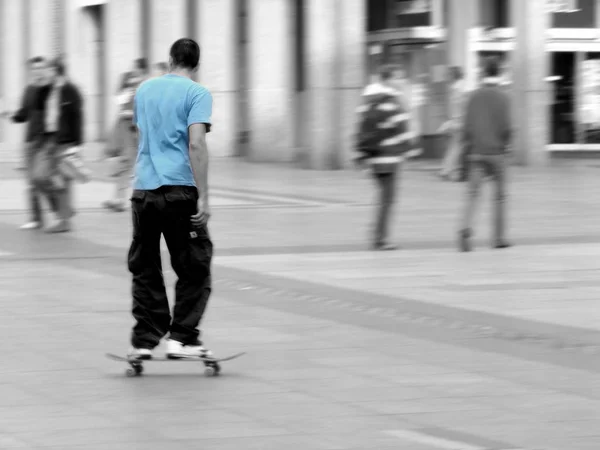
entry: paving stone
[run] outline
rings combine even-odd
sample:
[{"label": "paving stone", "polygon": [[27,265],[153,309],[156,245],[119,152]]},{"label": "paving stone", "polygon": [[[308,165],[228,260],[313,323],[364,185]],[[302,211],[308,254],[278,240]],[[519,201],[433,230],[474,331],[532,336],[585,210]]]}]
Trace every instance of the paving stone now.
[{"label": "paving stone", "polygon": [[[371,253],[365,246],[373,199],[371,182],[349,173],[323,173],[219,161],[213,166],[216,204],[211,229],[216,244],[215,289],[204,324],[204,338],[218,355],[248,350],[243,358],[224,364],[221,378],[203,378],[201,364],[147,363],[144,378],[124,378],[125,365],[104,358],[104,352],[126,352],[131,324],[130,275],[124,266],[131,228],[129,214],[110,214],[98,208],[108,186],[103,179],[78,189],[79,212],[72,235],[52,236],[15,230],[25,218],[22,201],[13,194],[24,185],[22,180],[8,181],[12,188],[0,196],[0,264],[0,326],[6,336],[5,364],[0,367],[0,449],[162,449],[177,446],[184,448],[323,450],[393,449],[440,450],[441,439],[479,450],[500,450],[485,443],[500,442],[508,449],[544,450],[600,448],[596,432],[600,402],[596,346],[600,346],[597,224],[600,218],[596,172],[585,167],[513,169],[511,190],[528,194],[511,197],[511,235],[519,245],[501,254],[482,247],[469,256],[454,252],[453,229],[465,185],[444,184],[424,172],[408,170],[394,229],[407,248],[395,253]],[[165,273],[169,296],[173,293],[174,276],[165,259]],[[482,225],[479,242],[484,243],[487,231]],[[487,221],[487,205],[481,219]]]}]

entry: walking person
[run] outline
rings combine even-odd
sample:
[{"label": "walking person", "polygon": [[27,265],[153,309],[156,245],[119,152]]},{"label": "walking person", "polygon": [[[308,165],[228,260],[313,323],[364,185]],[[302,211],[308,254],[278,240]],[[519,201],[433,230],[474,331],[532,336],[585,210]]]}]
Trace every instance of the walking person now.
[{"label": "walking person", "polygon": [[[213,248],[208,229],[209,210],[208,189],[208,154],[206,135],[211,129],[212,95],[206,88],[191,80],[199,67],[200,49],[196,42],[188,38],[177,40],[170,49],[170,74],[144,81],[135,95],[133,124],[138,128],[139,142],[132,199],[133,237],[128,256],[128,267],[132,275],[133,316],[136,322],[132,331],[130,357],[149,359],[162,338],[169,334],[166,353],[169,358],[178,358],[210,356],[211,352],[202,345],[199,328],[211,291],[211,266]],[[171,315],[162,273],[160,243],[163,235],[171,257],[171,265],[178,278],[175,291],[175,304]]]},{"label": "walking person", "polygon": [[103,203],[104,207],[116,212],[123,212],[126,208],[126,198],[129,193],[131,182],[133,168],[137,152],[137,143],[136,130],[132,123],[133,113],[133,100],[137,89],[140,84],[145,78],[145,73],[140,71],[134,71],[127,74],[124,79],[122,87],[117,97],[117,101],[119,105],[119,111],[114,133],[115,139],[115,145],[118,149],[117,164],[116,170],[114,174],[115,180],[115,190],[112,198]]},{"label": "walking person", "polygon": [[495,57],[485,61],[483,84],[472,93],[467,102],[463,134],[464,146],[469,163],[468,196],[462,218],[462,227],[459,233],[459,249],[464,252],[471,251],[472,224],[482,185],[486,177],[491,177],[495,188],[493,203],[493,235],[492,248],[503,249],[511,246],[505,239],[506,229],[505,218],[507,157],[512,135],[512,124],[510,98],[500,85],[500,67]]},{"label": "walking person", "polygon": [[360,128],[358,135],[357,149],[360,154],[356,161],[361,166],[369,168],[376,182],[379,192],[379,204],[377,209],[374,234],[372,240],[373,250],[394,250],[398,247],[389,241],[389,226],[392,207],[395,201],[398,178],[400,174],[402,162],[409,156],[417,154],[409,148],[415,137],[410,130],[410,116],[407,106],[402,103],[402,97],[394,87],[393,81],[394,73],[397,69],[392,66],[383,66],[380,71],[378,81],[367,86],[364,91],[362,105],[358,108]]},{"label": "walking person", "polygon": [[38,161],[43,161],[36,170],[40,171],[39,167],[47,167],[47,173],[40,173],[34,174],[34,182],[38,191],[43,193],[47,197],[56,196],[58,203],[56,222],[45,230],[49,233],[59,233],[71,231],[71,224],[70,220],[74,214],[72,199],[72,185],[73,177],[65,173],[62,169],[65,159],[70,158],[76,154],[83,141],[83,99],[77,87],[66,77],[66,69],[61,59],[54,59],[49,66],[50,83],[40,88],[36,97],[35,106],[41,121],[41,131],[36,154]]},{"label": "walking person", "polygon": [[[37,56],[28,60],[30,84],[25,89],[20,108],[13,113],[4,110],[2,115],[9,118],[16,123],[27,123],[24,146],[27,181],[27,197],[29,205],[30,220],[19,227],[23,230],[34,230],[43,227],[42,206],[39,194],[33,183],[34,166],[38,147],[40,129],[42,128],[41,117],[36,108],[36,100],[39,89],[47,82],[46,69],[46,61],[42,56]],[[58,203],[55,196],[49,196],[50,209],[55,213],[58,209]]]},{"label": "walking person", "polygon": [[[40,131],[43,125],[35,104],[39,89],[47,82],[46,70],[47,70],[46,61],[43,57],[40,56],[29,59],[28,64],[30,76],[30,83],[26,88],[23,95],[20,108],[12,114],[4,111],[3,115],[10,118],[14,123],[26,123],[25,140],[24,146],[26,173],[28,182],[27,193],[30,215],[29,221],[19,227],[24,230],[32,230],[41,228],[43,224],[42,206],[39,194],[33,183],[33,178],[35,158],[38,147],[39,137]],[[51,210],[55,213],[58,209],[58,203],[56,197],[51,195],[48,198]]]},{"label": "walking person", "polygon": [[467,161],[463,158],[464,154],[462,150],[461,139],[463,116],[465,109],[465,102],[466,94],[464,90],[463,83],[464,74],[460,67],[450,67],[450,74],[452,81],[449,94],[449,120],[442,125],[440,132],[446,134],[448,144],[439,175],[442,179],[452,181],[466,181],[467,177],[466,172]]},{"label": "walking person", "polygon": [[18,123],[26,123],[24,150],[22,160],[24,164],[18,168],[21,170],[27,170],[30,166],[30,162],[32,150],[32,143],[34,143],[36,122],[34,117],[33,102],[38,88],[45,81],[45,61],[43,57],[37,56],[28,60],[27,64],[29,82],[23,93],[20,107],[11,117],[13,122]]}]

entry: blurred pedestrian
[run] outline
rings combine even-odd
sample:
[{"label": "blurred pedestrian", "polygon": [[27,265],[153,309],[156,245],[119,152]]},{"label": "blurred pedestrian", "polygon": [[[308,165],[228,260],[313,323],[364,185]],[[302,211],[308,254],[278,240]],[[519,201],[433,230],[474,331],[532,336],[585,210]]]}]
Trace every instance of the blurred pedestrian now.
[{"label": "blurred pedestrian", "polygon": [[393,80],[395,71],[400,70],[396,67],[387,65],[381,68],[379,72],[379,80],[368,85],[363,92],[363,104],[358,108],[359,118],[359,129],[357,139],[357,149],[359,155],[356,161],[361,167],[366,167],[370,170],[379,190],[379,203],[376,216],[375,229],[372,241],[373,248],[377,250],[395,250],[397,246],[389,242],[389,225],[392,207],[395,201],[397,180],[399,176],[402,162],[409,156],[413,156],[418,153],[410,147],[416,137],[410,130],[410,116],[408,107],[402,100],[403,98],[394,86]]},{"label": "blurred pedestrian", "polygon": [[[208,195],[208,154],[206,135],[211,129],[212,94],[205,88],[192,80],[199,66],[200,48],[192,39],[179,39],[170,48],[170,73],[165,76],[150,78],[138,88],[134,101],[134,123],[139,131],[139,142],[132,199],[133,221],[133,237],[128,259],[128,267],[133,276],[133,313],[136,323],[132,331],[130,357],[149,359],[162,338],[169,333],[166,352],[169,358],[208,357],[212,353],[201,344],[199,326],[211,292],[211,266],[213,246],[208,229],[209,210]],[[175,291],[175,303],[172,317],[163,278],[160,247],[161,235],[164,236],[171,258],[172,267],[178,278]]]},{"label": "blurred pedestrian", "polygon": [[446,135],[447,147],[440,172],[440,177],[446,180],[457,181],[466,181],[467,175],[466,176],[467,163],[463,156],[465,154],[462,150],[461,138],[463,121],[464,117],[466,93],[464,89],[463,82],[464,75],[461,67],[451,67],[450,70],[451,83],[449,93],[449,120],[442,125],[440,132]]},{"label": "blurred pedestrian", "polygon": [[[25,163],[28,185],[27,192],[30,214],[30,220],[19,228],[25,230],[40,229],[43,225],[42,205],[39,193],[33,183],[34,164],[36,152],[38,148],[39,136],[40,131],[43,126],[42,119],[36,108],[36,100],[39,90],[47,81],[47,62],[41,55],[28,60],[29,79],[30,83],[25,89],[22,99],[20,108],[14,114],[4,110],[3,116],[11,118],[14,123],[27,123],[24,148],[25,158]],[[55,213],[58,209],[58,202],[55,196],[48,196],[51,210]]]},{"label": "blurred pedestrian", "polygon": [[133,99],[138,86],[148,77],[148,64],[145,58],[135,59],[133,70],[124,73],[117,93],[116,100],[118,107],[118,111],[113,133],[110,141],[107,155],[112,161],[111,175],[115,178],[115,187],[113,197],[103,202],[104,207],[117,212],[122,212],[126,210],[127,198],[131,188],[132,172],[137,150],[137,143],[136,130],[132,123],[133,111]]},{"label": "blurred pedestrian", "polygon": [[493,238],[492,247],[498,249],[511,247],[505,238],[506,230],[505,218],[507,157],[512,135],[512,124],[510,98],[500,85],[500,65],[494,57],[485,60],[483,84],[470,95],[467,102],[463,136],[464,146],[469,163],[468,196],[462,219],[462,227],[459,233],[459,247],[461,251],[471,251],[472,223],[482,184],[487,176],[492,178],[495,190],[493,208]]},{"label": "blurred pedestrian", "polygon": [[123,212],[126,208],[126,200],[130,191],[133,167],[137,153],[137,141],[136,130],[132,123],[133,113],[133,103],[136,90],[146,77],[146,65],[138,63],[135,70],[126,74],[117,98],[117,102],[119,106],[118,115],[114,133],[115,137],[115,145],[117,149],[115,160],[115,169],[113,175],[115,178],[115,187],[113,197],[107,200],[103,204],[104,207],[117,212]]},{"label": "blurred pedestrian", "polygon": [[169,70],[168,65],[166,62],[158,62],[160,63],[156,63],[153,67],[153,76],[162,76],[167,74]]},{"label": "blurred pedestrian", "polygon": [[24,91],[20,107],[12,116],[13,123],[26,123],[25,140],[25,144],[23,150],[22,164],[18,170],[26,170],[29,166],[28,162],[30,158],[31,150],[31,144],[34,140],[36,123],[33,116],[34,114],[32,107],[33,100],[37,89],[45,80],[45,61],[43,57],[39,56],[29,59],[27,63],[28,77],[29,82]]},{"label": "blurred pedestrian", "polygon": [[67,78],[65,65],[61,59],[53,59],[49,65],[49,83],[41,87],[38,91],[35,102],[35,107],[41,119],[41,126],[34,164],[34,172],[33,177],[36,189],[47,197],[56,196],[58,203],[58,209],[55,223],[45,230],[49,233],[59,233],[71,231],[70,220],[75,213],[72,201],[72,183],[75,177],[71,170],[65,170],[68,160],[79,154],[79,149],[83,142],[83,99],[77,87]]}]

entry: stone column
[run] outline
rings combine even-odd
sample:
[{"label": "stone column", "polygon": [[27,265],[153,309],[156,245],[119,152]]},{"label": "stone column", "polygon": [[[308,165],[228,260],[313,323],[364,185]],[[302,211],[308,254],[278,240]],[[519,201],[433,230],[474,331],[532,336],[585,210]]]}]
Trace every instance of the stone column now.
[{"label": "stone column", "polygon": [[307,0],[306,17],[306,60],[308,96],[308,107],[304,109],[304,116],[301,122],[307,125],[304,131],[308,138],[308,166],[313,169],[340,169],[349,166],[354,155],[353,148],[356,129],[356,108],[366,81],[366,9],[365,2],[361,0]]},{"label": "stone column", "polygon": [[293,139],[293,117],[292,62],[293,48],[291,11],[292,5],[289,0],[249,0],[248,30],[249,36],[249,84],[250,159],[254,161],[289,162],[294,160]]},{"label": "stone column", "polygon": [[169,51],[172,44],[177,40],[186,36],[186,0],[151,0],[151,39],[152,43],[151,50],[150,64],[161,62],[167,62],[169,58]]},{"label": "stone column", "polygon": [[514,150],[517,163],[523,165],[532,164],[544,164],[547,159],[546,146],[548,142],[549,131],[548,100],[548,83],[544,80],[548,75],[548,55],[546,51],[547,31],[550,25],[550,15],[547,11],[546,0],[511,0],[512,19],[516,29],[517,37],[512,61],[513,75],[513,117],[515,133]]},{"label": "stone column", "polygon": [[211,91],[213,98],[213,127],[207,138],[210,152],[212,156],[232,156],[235,152],[236,129],[235,112],[236,91],[235,74],[236,67],[235,62],[235,0],[200,0],[197,10],[198,17],[195,22],[197,29],[194,34],[198,39],[201,49],[200,69],[198,79],[199,83],[205,86]]},{"label": "stone column", "polygon": [[[20,105],[23,92],[27,82],[25,66],[26,60],[26,50],[23,36],[21,32],[24,14],[24,2],[20,0],[3,0],[1,19],[2,23],[0,27],[3,33],[2,46],[0,52],[2,56],[2,106],[9,111],[15,111]],[[23,139],[24,126],[8,123],[3,119],[1,121],[5,122],[2,147],[5,154],[1,155],[1,160],[19,160],[22,155],[21,151]]]}]

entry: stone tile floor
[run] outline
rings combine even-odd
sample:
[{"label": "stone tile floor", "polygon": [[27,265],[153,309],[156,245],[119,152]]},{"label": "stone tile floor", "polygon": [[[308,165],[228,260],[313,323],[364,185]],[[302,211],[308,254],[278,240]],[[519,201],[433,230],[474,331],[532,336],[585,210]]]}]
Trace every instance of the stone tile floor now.
[{"label": "stone tile floor", "polygon": [[[211,177],[214,211],[211,227],[217,251],[215,262],[215,290],[204,324],[206,342],[218,355],[247,350],[247,356],[224,364],[221,378],[203,378],[201,365],[147,363],[145,376],[136,380],[123,377],[124,365],[105,359],[104,352],[126,352],[131,324],[128,274],[124,265],[130,230],[128,214],[110,214],[97,207],[111,190],[102,177],[77,189],[76,231],[67,236],[52,236],[15,230],[26,217],[21,192],[25,183],[8,170],[0,183],[0,326],[7,337],[0,373],[0,449],[158,449],[174,447],[212,449],[263,449],[568,450],[600,449],[599,285],[594,276],[598,271],[600,211],[595,206],[599,191],[595,167],[582,165],[512,170],[511,237],[517,246],[500,254],[485,247],[488,206],[481,208],[481,247],[469,255],[454,252],[454,232],[465,186],[442,183],[419,164],[405,168],[394,231],[404,250],[377,255],[365,250],[371,213],[372,187],[365,175],[345,172],[321,173],[217,160]],[[173,273],[164,271],[172,293]]]}]

